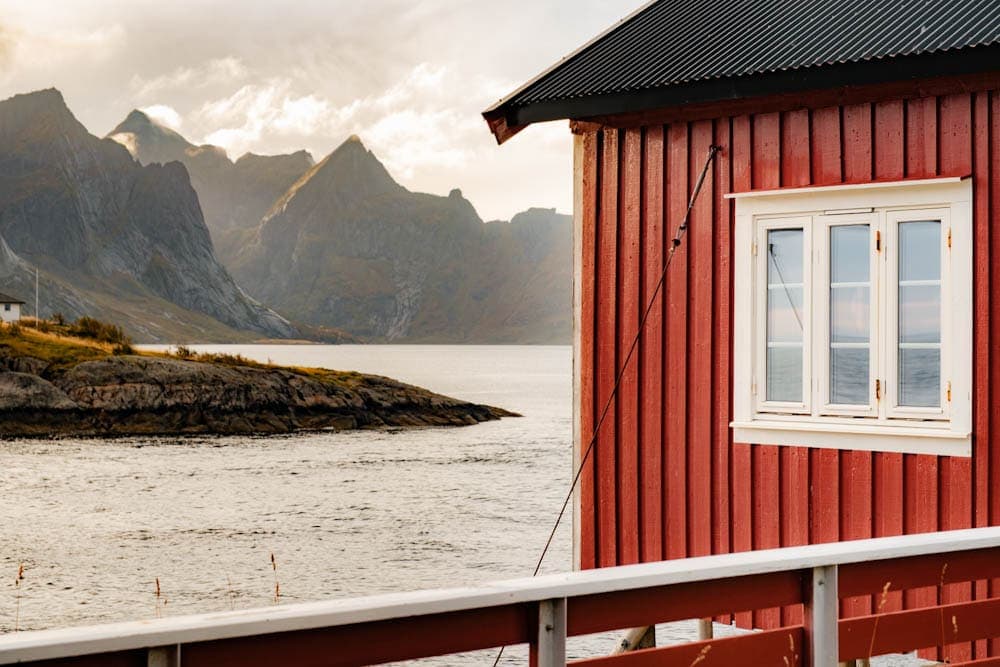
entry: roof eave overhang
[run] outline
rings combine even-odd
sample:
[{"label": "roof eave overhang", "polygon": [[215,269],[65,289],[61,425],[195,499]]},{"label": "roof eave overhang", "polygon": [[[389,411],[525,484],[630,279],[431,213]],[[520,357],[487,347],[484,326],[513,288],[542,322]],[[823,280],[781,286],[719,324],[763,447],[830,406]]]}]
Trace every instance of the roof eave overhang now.
[{"label": "roof eave overhang", "polygon": [[868,86],[902,81],[974,74],[1000,70],[1000,44],[929,54],[881,59],[702,81],[651,89],[629,91],[559,100],[543,101],[517,105],[515,101],[496,105],[482,113],[498,143],[502,143],[532,123],[564,119],[584,120],[696,105],[720,104],[741,100],[824,90]]}]

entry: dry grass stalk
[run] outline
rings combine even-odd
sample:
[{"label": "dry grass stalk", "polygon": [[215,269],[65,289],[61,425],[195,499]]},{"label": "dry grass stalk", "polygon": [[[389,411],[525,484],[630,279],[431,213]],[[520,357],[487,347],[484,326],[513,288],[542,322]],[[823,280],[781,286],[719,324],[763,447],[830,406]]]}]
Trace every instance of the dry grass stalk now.
[{"label": "dry grass stalk", "polygon": [[15,579],[16,599],[15,619],[14,628],[14,632],[19,632],[19,624],[21,600],[21,583],[24,579],[24,565],[22,561],[19,565],[17,575]]},{"label": "dry grass stalk", "polygon": [[274,593],[273,598],[274,604],[280,604],[280,584],[278,578],[276,560],[272,551],[270,554],[270,560],[274,577]]},{"label": "dry grass stalk", "polygon": [[159,577],[155,577],[155,614],[158,619],[162,616],[161,610],[167,605],[168,601],[166,597],[162,593]]},{"label": "dry grass stalk", "polygon": [[[946,634],[945,615],[943,607],[939,607],[940,615],[941,642],[939,650],[939,657],[945,662],[949,662],[945,656],[947,643],[946,639]],[[942,567],[939,584],[938,601],[939,605],[943,604],[944,594],[945,578],[949,563],[945,563]]]},{"label": "dry grass stalk", "polygon": [[690,665],[689,667],[694,667],[700,663],[707,659],[707,654],[712,650],[712,645],[710,644],[703,647],[696,658]]},{"label": "dry grass stalk", "polygon": [[887,602],[887,597],[891,587],[891,581],[887,581],[883,587],[875,614],[875,618],[867,657],[869,660],[873,657],[875,641],[880,618]]}]

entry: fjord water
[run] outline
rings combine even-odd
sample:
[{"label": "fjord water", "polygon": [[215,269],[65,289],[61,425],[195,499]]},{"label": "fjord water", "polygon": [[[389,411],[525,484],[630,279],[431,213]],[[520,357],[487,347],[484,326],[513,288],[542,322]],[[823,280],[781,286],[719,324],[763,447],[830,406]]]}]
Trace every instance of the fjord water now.
[{"label": "fjord water", "polygon": [[[0,443],[4,503],[0,519],[0,632],[13,630],[16,600],[13,583],[19,562],[26,564],[20,604],[20,628],[36,629],[273,604],[275,578],[269,555],[275,556],[282,603],[432,587],[443,587],[529,575],[571,479],[571,348],[536,346],[195,346],[199,350],[223,351],[273,363],[328,367],[386,375],[456,397],[503,407],[525,416],[467,427],[307,434],[273,437],[134,438],[111,440],[25,440]],[[571,569],[571,526],[567,516],[543,571]],[[157,577],[163,593],[159,607],[154,594]]]}]

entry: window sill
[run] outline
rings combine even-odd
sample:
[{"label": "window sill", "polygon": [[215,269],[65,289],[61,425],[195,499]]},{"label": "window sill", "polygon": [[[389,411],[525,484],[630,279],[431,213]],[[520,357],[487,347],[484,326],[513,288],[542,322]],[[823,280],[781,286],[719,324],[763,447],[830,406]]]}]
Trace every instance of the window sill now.
[{"label": "window sill", "polygon": [[734,442],[774,445],[784,445],[832,449],[938,455],[971,458],[971,433],[956,432],[948,428],[936,428],[893,425],[883,426],[860,424],[841,424],[800,421],[755,420],[748,422],[731,422]]}]

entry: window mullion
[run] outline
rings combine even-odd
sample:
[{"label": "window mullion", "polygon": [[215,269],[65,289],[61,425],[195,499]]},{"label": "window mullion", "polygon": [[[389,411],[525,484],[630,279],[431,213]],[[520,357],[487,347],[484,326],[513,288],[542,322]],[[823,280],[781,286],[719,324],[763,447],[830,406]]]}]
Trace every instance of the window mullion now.
[{"label": "window mullion", "polygon": [[889,243],[889,235],[885,225],[886,215],[884,210],[878,211],[873,222],[876,230],[877,245],[874,251],[874,262],[872,298],[877,303],[874,307],[875,319],[873,326],[872,352],[876,357],[873,364],[874,371],[872,383],[879,380],[882,388],[881,397],[876,396],[873,386],[872,391],[876,418],[883,423],[887,418],[886,406],[889,401],[887,397],[895,391],[888,386],[887,360],[889,340],[888,312],[889,302],[887,287],[891,282],[888,277],[888,254],[895,251],[895,243]]}]

